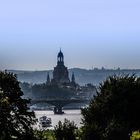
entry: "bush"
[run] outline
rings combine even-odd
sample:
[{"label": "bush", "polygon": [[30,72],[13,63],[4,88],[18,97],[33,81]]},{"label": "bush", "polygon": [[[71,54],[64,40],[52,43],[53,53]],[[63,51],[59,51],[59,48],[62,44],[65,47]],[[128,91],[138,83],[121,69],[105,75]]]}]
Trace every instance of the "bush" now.
[{"label": "bush", "polygon": [[54,132],[56,139],[57,140],[76,140],[76,134],[75,130],[77,129],[76,124],[75,126],[74,122],[70,122],[69,120],[65,119],[63,124],[61,121],[59,121],[57,126],[55,127]]},{"label": "bush", "polygon": [[54,140],[55,138],[53,130],[47,130],[41,129],[43,130],[34,130],[34,135],[37,140]]},{"label": "bush", "polygon": [[130,140],[140,140],[140,132],[139,131],[135,131],[132,133],[132,137],[131,135]]}]

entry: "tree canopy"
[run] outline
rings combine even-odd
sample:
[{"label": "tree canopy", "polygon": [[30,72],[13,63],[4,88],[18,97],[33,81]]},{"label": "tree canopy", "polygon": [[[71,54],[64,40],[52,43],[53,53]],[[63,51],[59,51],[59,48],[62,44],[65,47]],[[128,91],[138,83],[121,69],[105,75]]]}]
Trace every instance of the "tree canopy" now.
[{"label": "tree canopy", "polygon": [[66,119],[65,119],[63,124],[60,120],[58,123],[58,125],[56,125],[54,129],[54,133],[56,138],[56,140],[76,140],[76,136],[75,131],[77,129],[76,125],[72,120],[72,122]]},{"label": "tree canopy", "polygon": [[19,81],[18,83],[17,78],[14,74],[6,72],[0,72],[0,139],[4,140],[11,139],[16,139],[20,140],[33,137],[32,136],[32,124],[34,124],[35,120],[34,112],[29,111],[28,105],[27,105],[30,101],[22,98],[23,93],[20,88],[19,85]]},{"label": "tree canopy", "polygon": [[83,129],[83,138],[87,140],[93,140],[91,139],[98,140],[129,140],[130,138],[131,133],[136,130],[140,130],[140,78],[133,75],[117,76],[115,75],[108,78],[102,83],[100,85],[97,91],[97,94],[91,102],[88,108],[82,109],[83,121],[84,126]]}]

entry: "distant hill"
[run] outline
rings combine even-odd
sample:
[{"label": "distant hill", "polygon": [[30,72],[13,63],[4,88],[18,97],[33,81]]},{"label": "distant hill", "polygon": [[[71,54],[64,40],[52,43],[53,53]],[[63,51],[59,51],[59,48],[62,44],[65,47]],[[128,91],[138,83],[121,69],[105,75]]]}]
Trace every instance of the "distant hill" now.
[{"label": "distant hill", "polygon": [[[117,69],[116,70],[110,69],[95,69],[91,70],[76,68],[71,68],[73,69],[69,69],[69,76],[71,80],[72,71],[73,73],[74,71],[76,82],[80,84],[80,85],[84,85],[88,83],[93,83],[91,84],[97,85],[104,80],[110,75],[117,74],[121,75],[126,74],[134,74],[138,76],[140,76],[140,69],[133,69],[135,70],[129,69],[121,69],[123,70]],[[22,82],[36,83],[42,83],[46,82],[47,75],[48,73],[50,74],[50,78],[52,78],[52,70],[46,71],[29,71],[13,70],[9,70],[7,71],[12,72],[16,74],[17,74],[18,80]]]}]

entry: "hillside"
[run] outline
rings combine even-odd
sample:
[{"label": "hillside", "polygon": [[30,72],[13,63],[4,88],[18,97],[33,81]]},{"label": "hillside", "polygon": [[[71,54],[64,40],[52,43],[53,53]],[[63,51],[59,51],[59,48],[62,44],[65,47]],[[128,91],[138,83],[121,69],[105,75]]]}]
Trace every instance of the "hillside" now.
[{"label": "hillside", "polygon": [[[140,76],[140,69],[131,70],[129,69],[120,70],[120,69],[115,70],[111,69],[95,69],[91,70],[76,68],[72,68],[74,69],[69,69],[69,76],[71,80],[72,71],[73,73],[74,71],[76,82],[79,83],[81,85],[88,84],[86,83],[91,83],[95,85],[97,85],[104,80],[110,75],[117,74],[137,74],[135,75]],[[36,83],[41,83],[46,82],[47,75],[49,72],[51,79],[52,77],[52,70],[46,71],[27,71],[13,70],[9,70],[7,71],[12,72],[16,74],[17,74],[18,80],[22,82]]]}]

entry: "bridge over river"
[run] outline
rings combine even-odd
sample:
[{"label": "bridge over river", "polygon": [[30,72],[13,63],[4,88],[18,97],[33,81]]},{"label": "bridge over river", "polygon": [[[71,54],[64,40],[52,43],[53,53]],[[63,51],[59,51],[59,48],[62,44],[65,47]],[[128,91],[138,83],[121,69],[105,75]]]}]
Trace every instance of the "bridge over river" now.
[{"label": "bridge over river", "polygon": [[63,109],[63,107],[71,103],[86,103],[84,104],[89,103],[89,100],[83,99],[33,99],[35,100],[31,100],[31,105],[41,103],[47,103],[54,106],[54,114],[63,114],[64,113],[62,109]]}]

